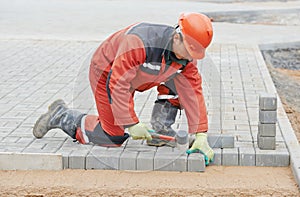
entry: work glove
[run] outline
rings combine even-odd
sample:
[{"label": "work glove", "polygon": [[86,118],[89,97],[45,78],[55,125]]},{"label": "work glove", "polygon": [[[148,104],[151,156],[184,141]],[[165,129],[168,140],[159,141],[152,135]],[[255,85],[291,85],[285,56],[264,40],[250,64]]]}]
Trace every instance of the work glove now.
[{"label": "work glove", "polygon": [[192,146],[189,150],[186,151],[187,154],[195,153],[199,152],[203,154],[205,159],[205,164],[207,165],[211,162],[213,162],[214,154],[213,150],[212,149],[209,145],[207,139],[207,134],[205,133],[196,133],[196,137],[194,142]]},{"label": "work glove", "polygon": [[128,130],[133,140],[143,139],[152,140],[152,138],[149,132],[151,130],[144,124],[142,123],[138,123],[128,128]]}]

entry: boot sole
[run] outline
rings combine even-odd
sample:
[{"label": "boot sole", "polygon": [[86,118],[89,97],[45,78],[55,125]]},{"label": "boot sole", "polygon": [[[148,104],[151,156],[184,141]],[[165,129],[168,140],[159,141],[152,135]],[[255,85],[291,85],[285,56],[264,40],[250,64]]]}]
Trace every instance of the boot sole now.
[{"label": "boot sole", "polygon": [[42,138],[48,131],[47,125],[51,118],[50,113],[45,113],[47,114],[42,114],[36,122],[33,129],[33,135],[37,138]]},{"label": "boot sole", "polygon": [[40,139],[41,138],[50,130],[47,126],[51,119],[51,115],[55,110],[58,106],[62,105],[66,107],[66,106],[65,102],[61,99],[59,99],[50,104],[48,108],[48,112],[44,114],[42,114],[36,122],[33,129],[33,134],[36,138]]},{"label": "boot sole", "polygon": [[164,140],[158,139],[152,139],[151,141],[147,141],[147,145],[152,146],[160,147],[166,145],[168,142]]}]

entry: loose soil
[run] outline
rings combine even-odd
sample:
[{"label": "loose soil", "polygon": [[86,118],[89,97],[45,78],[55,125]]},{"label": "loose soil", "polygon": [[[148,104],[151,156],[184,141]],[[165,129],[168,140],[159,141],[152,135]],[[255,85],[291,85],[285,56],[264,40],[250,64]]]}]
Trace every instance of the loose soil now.
[{"label": "loose soil", "polygon": [[282,9],[283,10],[262,10],[240,11],[236,11],[214,12],[204,13],[208,16],[215,22],[225,22],[241,24],[252,24],[269,25],[296,26],[300,25],[300,21],[299,14],[300,10],[298,9],[290,9],[286,10]]},{"label": "loose soil", "polygon": [[25,197],[67,196],[137,196],[141,197],[146,196],[245,196],[300,196],[298,188],[294,181],[292,173],[289,167],[237,167],[211,166],[206,168],[205,173],[173,172],[157,172],[159,171],[145,172],[114,171],[102,170],[76,170],[48,171],[0,171],[1,182],[0,187],[0,196],[27,196]]}]

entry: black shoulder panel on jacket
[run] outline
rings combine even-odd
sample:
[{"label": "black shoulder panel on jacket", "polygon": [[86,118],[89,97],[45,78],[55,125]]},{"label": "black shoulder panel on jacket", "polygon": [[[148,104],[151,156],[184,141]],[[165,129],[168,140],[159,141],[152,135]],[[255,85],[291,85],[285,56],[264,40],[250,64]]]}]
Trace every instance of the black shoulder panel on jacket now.
[{"label": "black shoulder panel on jacket", "polygon": [[171,40],[174,29],[173,27],[166,25],[156,24],[144,23],[140,23],[130,28],[127,32],[127,34],[133,34],[138,36],[143,42],[145,47],[146,53],[146,63],[149,63],[153,65],[160,65],[162,60],[162,54]]}]

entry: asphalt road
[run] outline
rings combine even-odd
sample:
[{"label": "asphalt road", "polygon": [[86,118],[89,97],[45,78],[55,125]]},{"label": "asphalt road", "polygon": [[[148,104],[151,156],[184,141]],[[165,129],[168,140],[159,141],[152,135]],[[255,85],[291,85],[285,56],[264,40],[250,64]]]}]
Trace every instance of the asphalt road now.
[{"label": "asphalt road", "polygon": [[[0,39],[43,39],[66,40],[101,40],[115,31],[135,22],[147,21],[156,23],[175,24],[180,13],[188,11],[200,12],[260,10],[300,8],[300,1],[282,2],[258,2],[236,3],[213,3],[197,1],[145,0],[74,0],[45,0],[41,1],[37,0],[0,0]],[[263,25],[218,23],[214,23],[214,42],[223,43],[261,43],[290,42],[299,41],[298,31],[300,33],[300,26]]]}]

